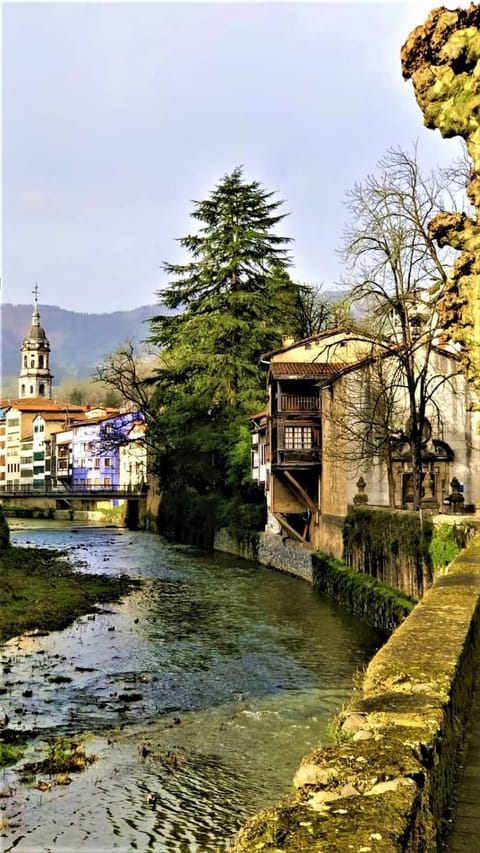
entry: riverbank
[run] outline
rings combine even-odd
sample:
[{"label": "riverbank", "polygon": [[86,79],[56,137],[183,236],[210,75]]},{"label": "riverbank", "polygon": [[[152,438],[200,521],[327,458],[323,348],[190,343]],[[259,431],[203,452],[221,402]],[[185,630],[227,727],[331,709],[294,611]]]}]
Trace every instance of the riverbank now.
[{"label": "riverbank", "polygon": [[125,576],[115,577],[77,572],[68,561],[66,552],[57,551],[41,548],[18,548],[13,546],[0,550],[0,642],[4,642],[12,637],[31,630],[49,631],[62,629],[70,624],[79,616],[94,611],[99,604],[118,600],[140,583]]}]

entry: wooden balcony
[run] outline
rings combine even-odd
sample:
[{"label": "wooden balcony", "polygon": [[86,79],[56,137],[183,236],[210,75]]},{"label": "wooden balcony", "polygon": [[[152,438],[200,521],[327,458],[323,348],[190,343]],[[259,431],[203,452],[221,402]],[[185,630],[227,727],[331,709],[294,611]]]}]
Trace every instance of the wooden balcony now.
[{"label": "wooden balcony", "polygon": [[282,448],[278,449],[274,452],[272,460],[272,468],[278,467],[282,467],[286,468],[291,467],[298,467],[302,468],[309,467],[318,467],[321,463],[321,447],[313,447],[311,448],[288,449]]},{"label": "wooden balcony", "polygon": [[300,395],[294,394],[288,394],[282,393],[279,397],[279,412],[291,413],[302,412],[315,412],[319,413],[320,403],[320,399],[319,394]]}]

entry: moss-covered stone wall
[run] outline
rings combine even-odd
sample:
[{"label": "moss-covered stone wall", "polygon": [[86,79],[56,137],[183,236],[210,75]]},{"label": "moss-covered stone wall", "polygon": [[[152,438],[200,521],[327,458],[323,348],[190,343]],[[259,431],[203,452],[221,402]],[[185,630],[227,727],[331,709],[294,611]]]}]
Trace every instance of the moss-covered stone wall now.
[{"label": "moss-covered stone wall", "polygon": [[372,660],[360,688],[337,719],[337,746],[322,746],[304,758],[294,780],[294,791],[279,804],[254,816],[238,834],[232,849],[235,853],[265,851],[345,853],[349,851],[379,853],[394,851],[437,851],[444,826],[444,817],[455,784],[456,762],[473,693],[480,640],[480,538],[476,536],[450,566],[448,573],[437,581]]},{"label": "moss-covered stone wall", "polygon": [[382,583],[401,591],[417,600],[421,598],[431,584],[433,576],[429,548],[433,533],[433,524],[429,518],[420,518],[419,513],[392,510],[365,506],[351,509],[344,521],[343,534],[344,549],[343,558],[346,564],[359,572],[365,572],[377,579]]},{"label": "moss-covered stone wall", "polygon": [[445,212],[436,216],[429,227],[430,235],[442,245],[449,245],[460,252],[456,259],[448,285],[437,304],[444,327],[450,336],[462,344],[462,357],[467,378],[480,390],[480,232],[478,216],[480,208],[480,128],[478,116],[480,101],[480,5],[472,3],[467,9],[449,10],[442,6],[432,10],[424,23],[416,28],[408,37],[401,51],[403,77],[413,82],[417,102],[423,113],[425,126],[433,129],[438,128],[444,138],[459,136],[464,139],[472,164],[469,184],[466,191],[474,212],[473,216],[458,212]]}]

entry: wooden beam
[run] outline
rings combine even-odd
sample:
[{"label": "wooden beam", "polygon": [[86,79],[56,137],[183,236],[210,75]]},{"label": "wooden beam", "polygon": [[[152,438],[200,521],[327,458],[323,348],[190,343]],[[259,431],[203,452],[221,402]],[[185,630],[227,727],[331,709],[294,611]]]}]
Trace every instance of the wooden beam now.
[{"label": "wooden beam", "polygon": [[319,510],[317,505],[289,471],[285,470],[281,472],[285,478],[293,485],[295,491],[309,509],[317,521],[317,519]]},{"label": "wooden beam", "polygon": [[303,543],[307,542],[298,531],[297,531],[287,522],[285,518],[282,513],[277,512],[272,513],[276,519],[284,530],[288,533],[289,536]]}]

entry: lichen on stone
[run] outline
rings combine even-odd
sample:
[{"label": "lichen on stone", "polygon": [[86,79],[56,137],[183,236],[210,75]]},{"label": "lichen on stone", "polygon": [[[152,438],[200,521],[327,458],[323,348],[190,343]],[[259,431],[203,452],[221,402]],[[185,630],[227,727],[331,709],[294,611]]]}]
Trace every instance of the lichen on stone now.
[{"label": "lichen on stone", "polygon": [[430,235],[442,245],[449,245],[460,252],[454,264],[446,291],[439,304],[443,326],[453,339],[461,344],[465,373],[476,389],[480,389],[480,233],[479,221],[480,191],[480,5],[472,5],[467,9],[448,10],[444,7],[433,9],[424,24],[416,28],[408,37],[401,51],[403,78],[412,80],[417,101],[423,113],[425,125],[429,128],[438,129],[444,138],[459,136],[463,138],[472,163],[472,169],[467,195],[475,211],[473,218],[463,213],[443,213],[434,218],[430,226]]}]

